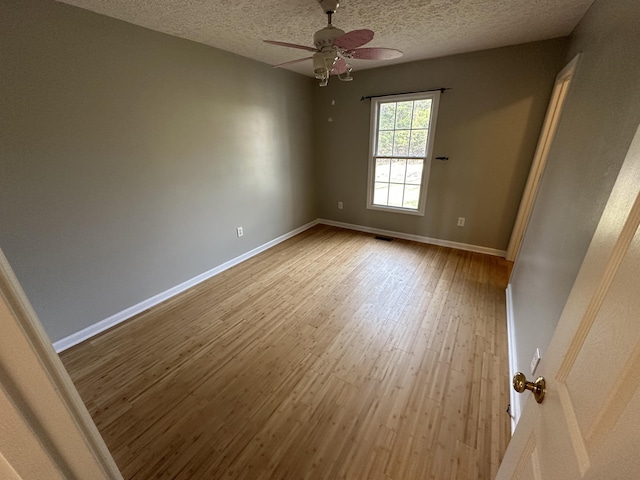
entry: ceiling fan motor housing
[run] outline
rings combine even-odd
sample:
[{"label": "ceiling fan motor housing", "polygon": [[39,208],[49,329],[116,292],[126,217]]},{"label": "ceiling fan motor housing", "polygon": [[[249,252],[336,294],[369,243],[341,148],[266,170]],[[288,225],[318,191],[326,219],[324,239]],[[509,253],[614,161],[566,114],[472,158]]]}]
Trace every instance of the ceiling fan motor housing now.
[{"label": "ceiling fan motor housing", "polygon": [[314,34],[314,44],[317,49],[322,50],[328,47],[333,48],[334,40],[339,37],[346,33],[342,30],[332,26],[328,26],[318,31]]}]

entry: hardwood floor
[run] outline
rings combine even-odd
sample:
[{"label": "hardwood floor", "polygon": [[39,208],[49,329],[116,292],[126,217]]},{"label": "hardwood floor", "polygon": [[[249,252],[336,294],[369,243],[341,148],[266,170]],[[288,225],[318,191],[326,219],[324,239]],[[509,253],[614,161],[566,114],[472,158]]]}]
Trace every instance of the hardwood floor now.
[{"label": "hardwood floor", "polygon": [[505,303],[508,263],[500,258],[398,240],[385,242],[370,235],[319,225],[60,355],[122,472],[126,479],[176,478],[185,479],[493,479],[509,440],[509,417],[505,411],[509,398]]}]

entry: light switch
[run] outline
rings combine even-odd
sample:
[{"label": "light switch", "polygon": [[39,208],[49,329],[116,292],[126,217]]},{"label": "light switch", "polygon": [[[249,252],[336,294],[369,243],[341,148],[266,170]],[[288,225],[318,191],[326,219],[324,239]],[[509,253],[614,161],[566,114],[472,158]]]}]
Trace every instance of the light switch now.
[{"label": "light switch", "polygon": [[536,348],[534,355],[531,361],[531,374],[533,375],[540,361],[541,356],[540,349]]}]

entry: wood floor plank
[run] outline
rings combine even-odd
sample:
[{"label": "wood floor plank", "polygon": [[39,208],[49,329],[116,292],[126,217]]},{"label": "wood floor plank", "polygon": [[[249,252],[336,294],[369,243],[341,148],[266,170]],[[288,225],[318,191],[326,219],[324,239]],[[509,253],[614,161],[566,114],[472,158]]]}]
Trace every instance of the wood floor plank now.
[{"label": "wood floor plank", "polygon": [[379,241],[371,235],[319,225],[61,354],[62,359],[126,479],[382,479],[493,479],[509,440],[509,416],[505,413],[509,392],[504,291],[510,263],[495,257],[399,240]]}]

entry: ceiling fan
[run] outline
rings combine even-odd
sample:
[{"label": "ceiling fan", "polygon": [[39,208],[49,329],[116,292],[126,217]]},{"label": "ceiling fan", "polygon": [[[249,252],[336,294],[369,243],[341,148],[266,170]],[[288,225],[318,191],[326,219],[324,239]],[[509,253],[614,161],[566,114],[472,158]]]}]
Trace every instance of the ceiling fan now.
[{"label": "ceiling fan", "polygon": [[396,49],[384,48],[359,48],[371,41],[374,36],[374,32],[366,29],[356,30],[346,33],[342,30],[332,25],[332,16],[339,6],[339,0],[317,0],[328,17],[328,25],[314,34],[314,42],[315,48],[307,46],[271,40],[264,40],[266,43],[314,52],[313,56],[303,58],[275,65],[274,68],[281,67],[312,59],[315,78],[320,80],[320,86],[327,86],[330,75],[336,75],[341,81],[349,81],[354,80],[351,76],[352,68],[349,63],[349,59],[382,60],[390,60],[402,56],[402,52]]}]

